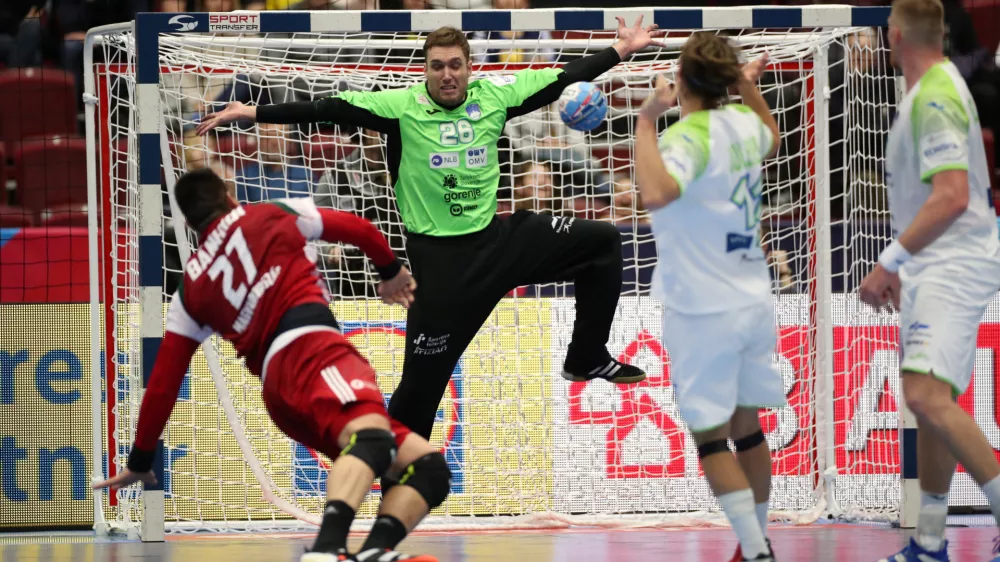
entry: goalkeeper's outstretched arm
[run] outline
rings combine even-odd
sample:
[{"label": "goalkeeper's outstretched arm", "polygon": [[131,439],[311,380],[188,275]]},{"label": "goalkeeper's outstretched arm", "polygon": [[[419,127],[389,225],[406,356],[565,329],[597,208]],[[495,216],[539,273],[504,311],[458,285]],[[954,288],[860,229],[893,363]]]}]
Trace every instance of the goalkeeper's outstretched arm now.
[{"label": "goalkeeper's outstretched arm", "polygon": [[638,51],[651,45],[663,46],[653,38],[664,36],[665,32],[659,30],[656,24],[643,28],[642,23],[643,17],[639,15],[634,26],[630,28],[625,26],[624,18],[619,17],[618,40],[614,45],[595,54],[572,61],[564,65],[555,82],[550,83],[517,105],[507,109],[507,119],[520,116],[539,109],[556,101],[566,87],[574,83],[592,81]]}]

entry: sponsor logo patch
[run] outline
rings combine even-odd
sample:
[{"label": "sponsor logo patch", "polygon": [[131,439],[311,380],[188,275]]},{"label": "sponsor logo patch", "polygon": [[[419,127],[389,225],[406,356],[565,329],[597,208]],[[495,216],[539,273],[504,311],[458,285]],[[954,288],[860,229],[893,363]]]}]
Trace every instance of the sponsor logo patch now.
[{"label": "sponsor logo patch", "polygon": [[749,250],[753,244],[754,236],[750,235],[745,235],[737,233],[727,233],[726,248],[727,253],[730,252],[742,250]]},{"label": "sponsor logo patch", "polygon": [[431,169],[437,169],[454,168],[459,166],[459,157],[458,153],[453,152],[451,153],[434,153],[430,154],[429,164]]},{"label": "sponsor logo patch", "polygon": [[488,150],[486,146],[468,148],[465,152],[465,162],[466,168],[477,168],[485,166],[488,164]]}]

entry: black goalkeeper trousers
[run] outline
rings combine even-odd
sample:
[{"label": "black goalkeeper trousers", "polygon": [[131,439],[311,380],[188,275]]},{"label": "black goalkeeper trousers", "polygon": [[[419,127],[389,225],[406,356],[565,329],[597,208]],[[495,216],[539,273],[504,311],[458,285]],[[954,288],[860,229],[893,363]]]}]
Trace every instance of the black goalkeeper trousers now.
[{"label": "black goalkeeper trousers", "polygon": [[506,218],[497,218],[485,229],[476,233],[454,237],[433,237],[410,234],[407,240],[407,254],[417,286],[414,302],[408,311],[405,356],[401,382],[393,394],[388,409],[391,416],[425,438],[430,437],[437,410],[458,360],[500,300],[514,288],[525,285],[574,280],[577,313],[569,353],[587,363],[608,361],[607,344],[622,285],[622,253],[620,233],[613,224],[519,211]]}]

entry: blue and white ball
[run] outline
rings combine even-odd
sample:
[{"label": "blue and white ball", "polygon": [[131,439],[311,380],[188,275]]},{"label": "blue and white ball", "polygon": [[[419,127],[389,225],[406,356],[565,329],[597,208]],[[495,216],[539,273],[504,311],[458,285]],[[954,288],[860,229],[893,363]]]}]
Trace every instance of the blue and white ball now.
[{"label": "blue and white ball", "polygon": [[607,102],[601,89],[589,82],[577,82],[566,87],[559,98],[559,108],[560,116],[564,123],[572,129],[580,131],[589,131],[597,127],[605,118],[608,112]]}]

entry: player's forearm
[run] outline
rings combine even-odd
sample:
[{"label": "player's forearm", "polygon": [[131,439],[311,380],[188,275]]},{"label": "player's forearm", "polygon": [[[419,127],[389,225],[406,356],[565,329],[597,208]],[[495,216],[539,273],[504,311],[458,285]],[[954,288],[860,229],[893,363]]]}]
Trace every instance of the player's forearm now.
[{"label": "player's forearm", "polygon": [[745,105],[749,107],[756,113],[771,132],[773,141],[771,149],[766,157],[770,158],[777,152],[780,136],[779,129],[775,119],[766,101],[755,84],[745,79],[741,79],[739,83],[739,93]]},{"label": "player's forearm", "polygon": [[927,200],[917,213],[910,225],[899,237],[898,241],[910,255],[917,254],[943,234],[968,208],[969,200],[969,192],[967,182],[967,175],[964,171],[954,170],[939,173],[933,177],[934,187]]},{"label": "player's forearm", "polygon": [[200,343],[183,336],[168,331],[162,341],[150,379],[144,395],[139,413],[135,439],[128,463],[128,468],[134,472],[145,472],[150,470],[157,441],[170,416],[190,361]]},{"label": "player's forearm", "polygon": [[555,82],[550,84],[529,97],[520,105],[508,109],[507,118],[511,119],[532,112],[557,101],[567,86],[577,82],[590,82],[620,63],[622,59],[618,51],[612,46],[597,53],[570,62],[564,65]]},{"label": "player's forearm", "polygon": [[246,106],[243,110],[247,113],[246,118],[262,123],[285,124],[302,124],[315,123],[322,120],[318,106],[318,102],[301,101],[295,102],[255,106]]},{"label": "player's forearm", "polygon": [[382,279],[391,279],[401,270],[401,263],[395,255],[383,234],[370,222],[360,217],[344,212],[325,209],[319,211],[323,221],[323,229],[322,240],[329,242],[342,242],[358,247],[367,256],[371,259]]},{"label": "player's forearm", "polygon": [[572,61],[563,66],[563,72],[559,79],[567,86],[575,82],[592,81],[611,69],[622,61],[628,54],[623,52],[624,47],[620,47],[618,42],[615,47],[608,48],[591,55]]},{"label": "player's forearm", "polygon": [[643,205],[649,210],[654,210],[665,206],[678,198],[680,194],[679,186],[672,176],[668,172],[659,151],[655,121],[641,115],[636,119],[635,140],[635,161],[637,186]]}]

